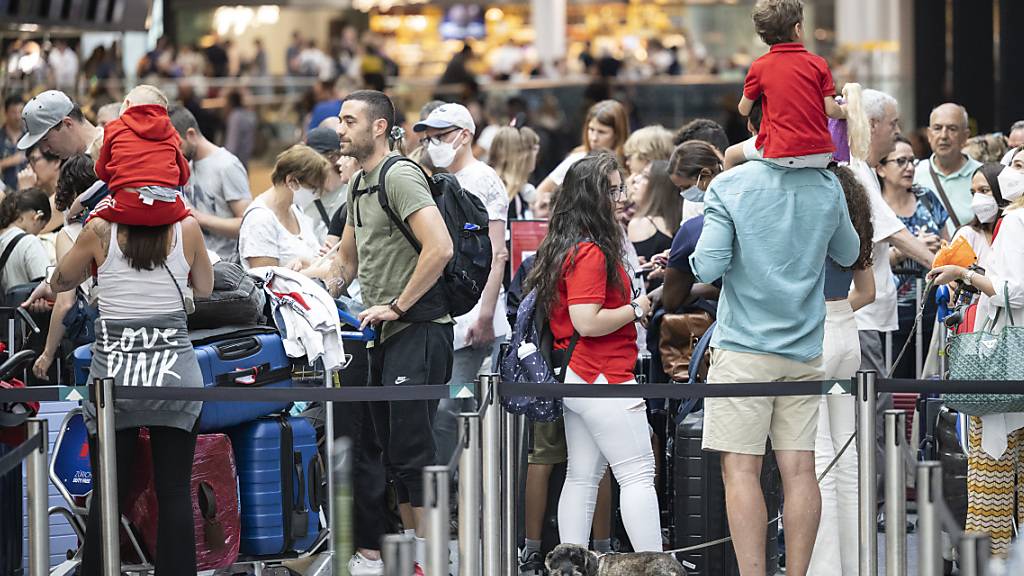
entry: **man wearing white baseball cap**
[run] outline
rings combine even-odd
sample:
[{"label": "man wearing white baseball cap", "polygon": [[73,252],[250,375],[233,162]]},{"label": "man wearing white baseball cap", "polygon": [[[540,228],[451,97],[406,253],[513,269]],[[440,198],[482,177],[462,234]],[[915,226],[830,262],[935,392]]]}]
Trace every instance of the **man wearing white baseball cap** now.
[{"label": "man wearing white baseball cap", "polygon": [[[451,384],[474,381],[484,360],[494,352],[496,342],[501,342],[509,331],[501,290],[508,254],[505,242],[505,234],[509,200],[504,184],[493,169],[473,156],[472,146],[476,129],[475,123],[468,109],[460,104],[446,103],[434,109],[425,119],[414,126],[414,131],[421,134],[423,143],[433,165],[454,174],[462,187],[480,198],[488,212],[489,233],[492,249],[492,261],[490,273],[479,303],[467,314],[456,319],[454,342],[455,350]],[[438,463],[446,463],[455,449],[457,440],[457,413],[471,407],[461,406],[459,400],[440,400],[434,426],[434,433]]]},{"label": "man wearing white baseball cap", "polygon": [[102,144],[103,138],[103,129],[95,126],[84,117],[79,107],[75,105],[67,95],[57,90],[50,90],[41,93],[30,100],[23,108],[22,117],[26,132],[17,144],[18,150],[25,150],[37,145],[41,151],[66,159],[81,153],[86,153],[95,158]]}]

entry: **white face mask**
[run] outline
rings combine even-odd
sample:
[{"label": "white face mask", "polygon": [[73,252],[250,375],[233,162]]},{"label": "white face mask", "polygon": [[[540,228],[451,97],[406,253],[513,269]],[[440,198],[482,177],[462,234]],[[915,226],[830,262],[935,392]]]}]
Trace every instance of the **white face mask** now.
[{"label": "white face mask", "polygon": [[441,142],[436,144],[432,143],[428,143],[427,147],[427,151],[433,165],[438,168],[448,168],[454,161],[458,148],[462,146],[457,147],[448,142]]},{"label": "white face mask", "polygon": [[1003,199],[1009,202],[1012,202],[1024,196],[1024,173],[1013,168],[1006,168],[1000,172],[997,179]]},{"label": "white face mask", "polygon": [[315,192],[311,188],[305,187],[300,185],[300,186],[293,190],[293,204],[303,210],[313,203],[316,198]]},{"label": "white face mask", "polygon": [[973,195],[971,206],[980,223],[989,223],[993,221],[998,214],[999,208],[994,196],[977,193]]}]

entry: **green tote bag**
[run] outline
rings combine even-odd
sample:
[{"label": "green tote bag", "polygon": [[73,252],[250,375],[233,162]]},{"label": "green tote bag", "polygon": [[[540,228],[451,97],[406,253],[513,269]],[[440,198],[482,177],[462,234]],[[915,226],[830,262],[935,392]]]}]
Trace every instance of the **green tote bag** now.
[{"label": "green tote bag", "polygon": [[967,393],[943,394],[943,400],[948,406],[962,413],[977,416],[1008,412],[1024,412],[1024,327],[1015,326],[1009,303],[1008,289],[1004,283],[1004,307],[1009,316],[1009,323],[997,334],[991,332],[1003,310],[997,310],[995,318],[987,321],[982,329],[973,333],[956,335],[950,340],[949,351],[950,380],[1008,380],[1021,381],[1021,394],[975,394]]}]

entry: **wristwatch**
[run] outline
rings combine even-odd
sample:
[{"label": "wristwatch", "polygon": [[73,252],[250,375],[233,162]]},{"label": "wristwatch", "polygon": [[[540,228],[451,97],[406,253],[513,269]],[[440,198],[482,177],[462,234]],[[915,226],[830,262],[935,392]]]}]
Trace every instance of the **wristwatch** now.
[{"label": "wristwatch", "polygon": [[641,320],[644,316],[644,312],[640,305],[635,302],[630,302],[630,305],[633,309],[634,316],[637,321]]},{"label": "wristwatch", "polygon": [[406,311],[401,309],[397,303],[399,298],[395,298],[389,303],[388,307],[400,318],[406,314]]}]

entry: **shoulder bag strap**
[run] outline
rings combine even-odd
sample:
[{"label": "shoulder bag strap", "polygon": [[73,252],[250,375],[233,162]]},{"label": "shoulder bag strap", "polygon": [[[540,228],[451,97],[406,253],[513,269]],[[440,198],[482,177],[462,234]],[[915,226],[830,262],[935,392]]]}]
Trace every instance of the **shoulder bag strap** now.
[{"label": "shoulder bag strap", "polygon": [[422,171],[422,167],[411,160],[401,156],[394,156],[385,160],[380,172],[378,183],[378,200],[381,207],[399,230],[415,249],[418,254],[421,250],[421,245],[406,224],[390,207],[385,184],[387,171],[397,162],[405,160],[413,164]]},{"label": "shoulder bag strap", "polygon": [[557,378],[560,382],[564,383],[567,373],[568,368],[572,355],[580,337],[579,333],[574,329],[569,345],[564,355],[560,373]]},{"label": "shoulder bag strap", "polygon": [[321,199],[315,199],[314,204],[325,226],[328,227],[330,226],[330,218],[324,205]]},{"label": "shoulder bag strap", "polygon": [[936,172],[935,171],[930,159],[928,161],[929,165],[928,167],[932,180],[941,199],[948,213],[956,228],[961,228],[961,223],[954,209],[953,208]]},{"label": "shoulder bag strap", "polygon": [[13,237],[8,243],[0,257],[0,278],[3,278],[6,265],[16,246],[22,239],[29,234],[22,232]]}]

